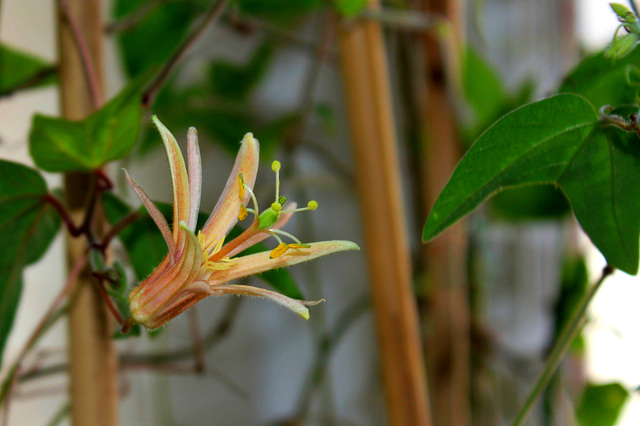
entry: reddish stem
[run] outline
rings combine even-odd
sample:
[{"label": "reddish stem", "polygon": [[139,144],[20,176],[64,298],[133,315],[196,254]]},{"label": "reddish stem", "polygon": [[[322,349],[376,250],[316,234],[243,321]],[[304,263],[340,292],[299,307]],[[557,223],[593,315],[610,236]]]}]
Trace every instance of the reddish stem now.
[{"label": "reddish stem", "polygon": [[102,251],[105,251],[112,239],[116,237],[119,233],[136,220],[141,216],[137,211],[133,211],[127,215],[123,218],[107,231],[102,240],[101,243],[95,247]]},{"label": "reddish stem", "polygon": [[59,0],[60,8],[64,15],[64,19],[68,22],[72,35],[78,51],[89,90],[94,109],[98,109],[103,103],[98,86],[98,82],[92,60],[85,40],[78,24],[71,12],[67,0]]},{"label": "reddish stem", "polygon": [[106,290],[104,283],[105,280],[109,280],[100,272],[95,272],[91,274],[97,279],[98,283],[98,288],[109,310],[116,320],[121,327],[124,326],[124,321],[113,301]]},{"label": "reddish stem", "polygon": [[71,236],[76,237],[80,236],[83,232],[82,227],[77,227],[73,221],[68,211],[64,205],[57,198],[51,194],[45,194],[43,197],[43,201],[51,204],[56,210],[65,224]]}]

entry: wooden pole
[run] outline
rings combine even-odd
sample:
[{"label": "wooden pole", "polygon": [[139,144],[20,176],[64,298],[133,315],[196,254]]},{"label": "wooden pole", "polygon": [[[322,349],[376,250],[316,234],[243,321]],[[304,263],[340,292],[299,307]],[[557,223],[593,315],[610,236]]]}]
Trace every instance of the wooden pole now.
[{"label": "wooden pole", "polygon": [[[433,414],[434,425],[441,426],[466,425],[471,424],[470,409],[470,352],[466,254],[467,248],[465,222],[460,222],[425,246],[426,284],[427,301],[423,311],[424,330],[430,330],[424,337],[432,406],[437,407]],[[452,96],[460,95],[460,45],[462,38],[462,3],[458,0],[423,0],[423,10],[436,16],[447,17],[447,30],[426,33],[424,41],[426,65],[426,98],[424,138],[425,142],[422,161],[422,180],[424,211],[430,211],[438,195],[444,187],[460,157],[461,151]]]},{"label": "wooden pole", "polygon": [[[384,43],[379,24],[369,21],[356,24],[340,31],[339,38],[344,82],[352,141],[355,157],[364,231],[373,305],[377,326],[388,415],[391,425],[430,425],[430,417],[416,306],[413,292],[409,252],[402,201],[395,132]],[[370,1],[370,8],[378,7],[377,1]]]},{"label": "wooden pole", "polygon": [[[85,269],[71,292],[74,296],[71,301],[69,315],[69,347],[71,414],[73,425],[116,425],[118,421],[117,400],[117,360],[111,337],[113,327],[94,281]],[[94,109],[81,58],[67,18],[60,6],[58,24],[60,97],[62,116],[68,119],[83,119]],[[103,72],[103,42],[100,0],[70,0],[66,3],[78,26],[86,45],[95,72],[94,83],[102,98],[104,77]],[[69,173],[65,175],[65,189],[67,205],[77,224],[83,219],[89,196],[95,183],[91,174]],[[86,248],[85,240],[67,237],[67,253],[68,265],[73,265]],[[101,226],[99,219],[94,225],[97,232]]]}]

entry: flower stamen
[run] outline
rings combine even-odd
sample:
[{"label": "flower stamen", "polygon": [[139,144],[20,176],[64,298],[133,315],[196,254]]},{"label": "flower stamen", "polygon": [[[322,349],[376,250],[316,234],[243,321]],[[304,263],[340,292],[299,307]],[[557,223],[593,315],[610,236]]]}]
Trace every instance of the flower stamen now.
[{"label": "flower stamen", "polygon": [[272,162],[272,169],[275,173],[276,177],[276,187],[275,202],[277,203],[279,200],[279,189],[280,183],[279,176],[279,172],[281,168],[281,163],[276,160]]}]

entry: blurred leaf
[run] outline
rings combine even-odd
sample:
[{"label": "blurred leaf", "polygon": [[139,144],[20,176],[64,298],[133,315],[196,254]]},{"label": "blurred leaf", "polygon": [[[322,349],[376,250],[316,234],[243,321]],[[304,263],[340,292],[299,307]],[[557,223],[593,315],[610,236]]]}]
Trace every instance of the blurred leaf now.
[{"label": "blurred leaf", "polygon": [[24,267],[40,259],[44,254],[60,228],[60,217],[52,206],[42,198],[49,193],[45,181],[37,171],[22,165],[0,159],[0,231],[2,235],[2,244],[0,259],[0,360],[9,333],[12,327],[21,292],[22,280],[22,271]]},{"label": "blurred leaf", "polygon": [[319,117],[321,121],[323,127],[326,134],[330,136],[334,136],[337,134],[338,126],[338,121],[334,111],[330,105],[326,104],[317,104],[315,108],[315,112]]},{"label": "blurred leaf", "polygon": [[290,26],[298,22],[304,17],[314,12],[324,4],[324,0],[298,0],[294,1],[288,0],[238,0],[236,3],[241,13],[268,20],[275,24],[286,26]]},{"label": "blurred leaf", "polygon": [[569,213],[571,209],[570,205],[560,190],[551,185],[536,185],[532,186],[525,186],[514,188],[509,188],[499,192],[491,199],[490,208],[491,213],[499,218],[514,221],[533,220],[556,219],[561,218]]},{"label": "blurred leaf", "polygon": [[129,153],[138,140],[142,118],[141,94],[143,80],[139,79],[125,88],[113,99],[82,121],[73,121],[36,114],[33,120],[31,132],[29,137],[30,153],[37,166],[49,172],[88,171],[94,170],[111,161],[122,158]]},{"label": "blurred leaf", "polygon": [[[555,332],[556,340],[564,328],[582,299],[587,290],[589,283],[589,275],[586,260],[582,257],[566,259],[563,263],[562,268],[560,287],[560,292],[555,308]],[[573,341],[570,348],[573,353],[583,353],[584,347],[584,341],[581,333]]]},{"label": "blurred leaf", "polygon": [[357,14],[361,12],[365,8],[367,4],[367,0],[333,0],[332,2],[336,10],[341,14],[345,16],[352,16]]},{"label": "blurred leaf", "polygon": [[582,60],[567,76],[559,89],[559,93],[570,92],[579,94],[585,97],[598,109],[605,105],[616,107],[634,103],[638,90],[630,85],[627,76],[629,66],[636,66],[640,61],[640,48],[635,48],[630,54],[620,60],[614,60],[606,57],[602,51]]},{"label": "blurred leaf", "polygon": [[585,390],[577,409],[577,415],[578,423],[582,426],[614,426],[629,395],[628,391],[619,383],[611,383],[599,385],[589,384]]},{"label": "blurred leaf", "polygon": [[2,44],[0,44],[0,96],[10,93],[16,89],[37,87],[50,84],[55,80],[54,76],[55,72],[51,65],[45,61],[37,57]]},{"label": "blurred leaf", "polygon": [[[139,281],[147,276],[161,263],[168,251],[166,244],[152,219],[145,211],[143,206],[139,208],[141,217],[135,221],[121,232],[118,236],[127,250],[130,260]],[[286,296],[299,299],[303,298],[288,270],[280,269],[266,272],[258,275],[266,283]],[[105,194],[103,199],[107,219],[111,224],[115,224],[131,211],[130,207],[124,202],[112,194]],[[243,255],[266,251],[266,247],[261,243],[250,247],[239,255]],[[156,203],[162,213],[167,217],[168,221],[172,214],[171,205],[164,203]],[[243,230],[237,226],[232,229],[227,238],[227,242],[239,235]],[[198,220],[198,230],[202,227],[208,218],[207,214],[200,213]]]},{"label": "blurred leaf", "polygon": [[514,94],[507,93],[497,69],[486,59],[481,56],[476,50],[470,47],[465,53],[463,60],[462,84],[465,97],[471,109],[471,117],[464,117],[461,134],[464,145],[469,146],[476,139],[493,123],[507,113],[531,101],[535,85],[533,80],[525,80]]},{"label": "blurred leaf", "polygon": [[116,0],[114,7],[114,18],[121,20],[131,16],[143,8],[147,11],[143,18],[133,27],[125,30],[119,34],[118,40],[126,70],[129,76],[134,77],[143,73],[152,67],[166,62],[184,39],[192,22],[204,9],[200,4],[190,1],[125,0]]},{"label": "blurred leaf", "polygon": [[470,47],[466,49],[463,59],[463,77],[462,81],[464,93],[473,111],[473,117],[467,131],[475,136],[485,129],[502,114],[507,99],[502,82],[497,72],[491,64],[486,60],[474,49]]},{"label": "blurred leaf", "polygon": [[252,130],[252,119],[248,112],[242,112],[220,107],[207,107],[209,108],[194,109],[191,115],[191,122],[198,130],[203,132],[214,140],[214,141],[233,156],[237,154],[240,142],[246,133]]},{"label": "blurred leaf", "polygon": [[210,79],[214,94],[223,98],[240,101],[245,101],[250,92],[258,83],[264,74],[273,55],[273,46],[271,42],[266,42],[259,46],[256,50],[247,64],[239,66],[229,62],[223,61],[215,61],[211,63],[209,73]]},{"label": "blurred leaf", "polygon": [[520,108],[505,116],[486,131],[470,149],[458,165],[451,178],[439,196],[424,228],[423,240],[428,241],[472,210],[493,193],[509,187],[536,184],[554,184],[560,186],[570,201],[577,219],[593,243],[603,254],[611,266],[633,275],[637,273],[640,229],[640,185],[640,146],[637,135],[600,123],[592,105],[583,97],[572,94],[561,94]]},{"label": "blurred leaf", "polygon": [[[145,278],[162,262],[168,251],[166,244],[156,225],[142,206],[138,210],[141,217],[135,221],[121,232],[118,237],[126,249],[138,281]],[[103,198],[103,202],[106,218],[113,226],[132,211],[131,207],[113,194],[106,193]],[[172,213],[171,206],[163,203],[156,203],[165,215],[171,217]]]},{"label": "blurred leaf", "polygon": [[260,160],[264,162],[271,161],[276,150],[288,136],[287,133],[294,129],[296,125],[299,124],[301,117],[300,113],[296,112],[293,113],[285,114],[269,123],[258,128],[255,133],[256,138],[260,141]]}]

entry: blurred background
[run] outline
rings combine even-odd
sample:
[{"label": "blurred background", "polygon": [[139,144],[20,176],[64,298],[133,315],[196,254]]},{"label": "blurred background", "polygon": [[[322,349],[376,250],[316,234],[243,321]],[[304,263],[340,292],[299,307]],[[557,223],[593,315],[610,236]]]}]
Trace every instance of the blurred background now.
[{"label": "blurred background", "polygon": [[[356,241],[363,250],[330,256],[289,270],[307,300],[325,298],[306,323],[280,307],[256,299],[210,298],[196,305],[197,320],[207,348],[204,372],[196,371],[190,350],[157,366],[148,354],[170,354],[190,346],[193,317],[184,314],[169,324],[159,336],[119,340],[118,348],[125,360],[119,377],[122,425],[292,424],[387,425],[389,397],[385,398],[386,341],[376,320],[382,288],[371,284],[376,278],[374,252],[393,248],[371,246],[372,234],[399,236],[405,249],[421,342],[418,346],[425,364],[434,425],[499,425],[511,420],[526,397],[565,318],[605,263],[578,229],[561,194],[545,186],[501,192],[464,222],[426,246],[420,242],[421,229],[431,205],[463,152],[486,127],[512,108],[554,94],[568,70],[583,56],[608,44],[618,23],[604,0],[386,1],[381,9],[362,9],[363,2],[304,0],[243,0],[229,3],[220,19],[193,44],[150,108],[183,143],[189,126],[198,127],[204,167],[202,211],[211,211],[232,167],[238,140],[249,130],[260,140],[262,165],[255,189],[259,200],[271,199],[274,186],[269,163],[278,158],[283,164],[283,192],[300,204],[314,198],[321,205],[317,212],[298,214],[286,228],[304,241],[340,239]],[[634,304],[640,297],[637,279],[618,272],[603,286],[592,307],[586,327],[529,420],[531,424],[640,425],[639,313]],[[108,0],[103,3],[107,95],[114,95],[127,81],[166,61],[211,3],[203,0]],[[347,36],[364,24],[379,27],[385,43],[377,47],[388,69],[389,123],[399,185],[391,188],[390,209],[402,213],[399,224],[384,222],[384,211],[371,211],[366,192],[386,191],[361,167],[362,145],[354,144],[354,79],[344,58],[359,55]],[[66,329],[62,322],[46,335],[26,364],[51,373],[19,383],[11,408],[10,425],[45,424],[66,406]],[[42,0],[5,0],[0,6],[0,42],[56,64],[56,2]],[[61,235],[43,260],[27,270],[23,294],[2,366],[14,359],[52,297],[64,283],[63,239]],[[48,85],[0,98],[0,157],[29,164],[27,140],[33,113],[58,114],[57,87]],[[120,167],[125,167],[154,200],[170,202],[170,178],[160,138],[147,123],[134,155],[111,170],[118,191],[133,205],[139,204],[125,183]],[[47,176],[53,188],[62,183],[54,176]],[[367,217],[382,218],[372,227]],[[372,176],[390,171],[370,169]],[[121,246],[115,255],[127,256]]]}]

